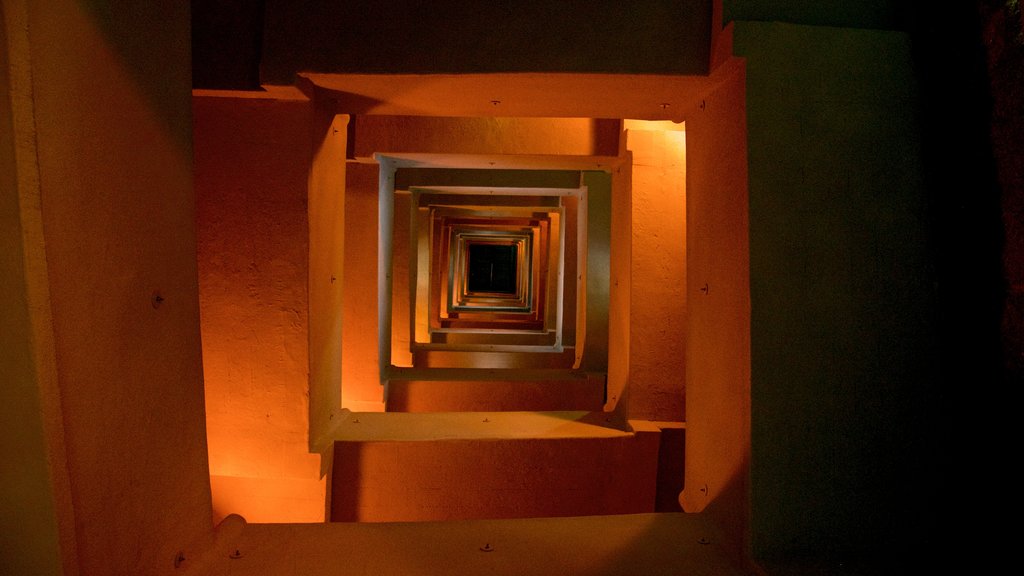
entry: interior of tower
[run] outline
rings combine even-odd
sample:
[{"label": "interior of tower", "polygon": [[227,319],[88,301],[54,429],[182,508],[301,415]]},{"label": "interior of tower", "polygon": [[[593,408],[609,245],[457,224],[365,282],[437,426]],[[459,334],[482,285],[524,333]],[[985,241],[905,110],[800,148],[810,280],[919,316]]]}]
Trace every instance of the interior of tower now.
[{"label": "interior of tower", "polygon": [[973,18],[987,14],[988,75],[1024,48],[1017,2],[941,13],[898,1],[651,0],[644,2],[353,2],[258,0],[171,2],[4,0],[0,14],[1,315],[0,358],[9,385],[0,388],[0,574],[581,574],[892,574],[941,566],[964,521],[954,509],[979,507],[975,487],[999,480],[972,445],[1008,436],[986,400],[961,391],[1012,378],[1014,307],[1020,300],[1012,217],[1012,138],[993,148],[989,89]]}]

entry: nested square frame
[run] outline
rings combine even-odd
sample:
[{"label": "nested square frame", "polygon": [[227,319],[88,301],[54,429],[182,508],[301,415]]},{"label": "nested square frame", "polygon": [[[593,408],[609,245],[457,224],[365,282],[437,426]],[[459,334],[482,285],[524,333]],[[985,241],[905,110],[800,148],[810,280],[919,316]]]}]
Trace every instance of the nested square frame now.
[{"label": "nested square frame", "polygon": [[[532,211],[519,215],[489,211],[457,209],[446,207],[429,207],[431,252],[430,258],[429,311],[431,333],[443,330],[477,330],[481,329],[527,331],[542,331],[548,327],[544,313],[547,294],[548,240],[552,217],[549,213]],[[517,288],[515,294],[471,294],[464,288],[468,248],[472,243],[499,242],[517,246],[522,252],[517,272]]]},{"label": "nested square frame", "polygon": [[[566,289],[572,292],[569,330],[575,331],[576,273],[565,274],[566,258],[572,262],[571,270],[575,271],[578,254],[566,254],[565,234],[574,235],[569,247],[575,247],[578,222],[566,222],[566,201],[570,200],[575,220],[579,189],[519,189],[504,197],[474,189],[456,190],[438,187],[411,188],[410,266],[411,344],[413,349],[561,350],[563,345],[563,304]],[[517,257],[516,293],[473,293],[465,284],[468,248],[474,244],[494,242],[516,247]],[[474,333],[481,344],[472,346]]]},{"label": "nested square frame", "polygon": [[[535,228],[527,228],[516,230],[497,230],[487,227],[475,227],[451,226],[448,244],[448,262],[447,289],[442,291],[447,297],[447,314],[474,311],[482,312],[493,311],[530,313],[537,304],[534,297],[539,290],[534,290],[533,281],[536,275],[534,265],[537,255],[533,249],[541,244],[534,241]],[[514,255],[512,269],[512,291],[473,290],[471,285],[474,248],[505,248]],[[490,270],[493,276],[493,264]]]}]

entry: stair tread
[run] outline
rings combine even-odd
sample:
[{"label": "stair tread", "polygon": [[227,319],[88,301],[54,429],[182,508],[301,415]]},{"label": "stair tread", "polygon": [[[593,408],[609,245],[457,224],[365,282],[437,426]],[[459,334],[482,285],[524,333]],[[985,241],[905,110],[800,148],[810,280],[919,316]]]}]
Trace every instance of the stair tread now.
[{"label": "stair tread", "polygon": [[337,427],[333,438],[337,442],[456,440],[463,439],[523,439],[610,438],[629,436],[633,434],[628,424],[602,412],[572,411],[550,412],[463,412],[389,413],[351,412]]},{"label": "stair tread", "polygon": [[576,370],[555,368],[521,369],[479,368],[391,368],[388,380],[397,381],[409,381],[413,380],[426,381],[467,380],[484,382],[489,381],[521,381],[544,380],[583,380],[596,377],[603,377],[605,373],[589,373]]}]

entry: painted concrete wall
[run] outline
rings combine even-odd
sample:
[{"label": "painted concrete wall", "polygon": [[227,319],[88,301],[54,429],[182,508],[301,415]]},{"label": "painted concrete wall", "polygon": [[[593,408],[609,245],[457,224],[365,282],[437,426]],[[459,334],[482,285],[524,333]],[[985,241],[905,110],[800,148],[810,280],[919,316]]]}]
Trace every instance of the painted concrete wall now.
[{"label": "painted concrete wall", "polygon": [[927,482],[926,415],[935,384],[934,296],[927,233],[928,213],[923,191],[916,95],[908,36],[900,33],[755,23],[736,23],[735,52],[747,59],[747,120],[749,136],[752,417],[751,507],[754,554],[761,556],[817,551],[823,553],[909,553],[928,536]]},{"label": "painted concrete wall", "polygon": [[[35,250],[45,242],[49,297],[54,340],[78,566],[80,574],[159,574],[172,572],[176,551],[189,550],[211,533],[209,483],[206,459],[193,196],[187,4],[163,4],[47,2],[27,4],[22,23],[29,42],[11,57],[24,58],[23,48],[29,50],[43,237],[31,240]],[[60,453],[51,451],[46,458],[61,458]]]},{"label": "painted concrete wall", "polygon": [[319,456],[308,454],[308,402],[309,386],[307,292],[309,229],[306,206],[311,151],[312,104],[295,90],[280,95],[260,93],[246,98],[198,92],[194,100],[195,182],[197,209],[199,282],[209,457],[215,521],[235,512],[252,522],[323,521],[324,481],[319,478]]},{"label": "painted concrete wall", "polygon": [[685,421],[686,284],[686,257],[685,132],[626,122],[626,145],[632,154],[631,187],[631,265],[629,399],[629,417],[653,420]]}]

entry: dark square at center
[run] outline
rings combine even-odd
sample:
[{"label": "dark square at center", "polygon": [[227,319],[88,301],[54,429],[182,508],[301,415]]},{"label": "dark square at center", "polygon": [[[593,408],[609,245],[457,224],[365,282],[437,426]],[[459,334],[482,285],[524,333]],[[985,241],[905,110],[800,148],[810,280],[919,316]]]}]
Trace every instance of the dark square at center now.
[{"label": "dark square at center", "polygon": [[517,285],[517,246],[513,245],[487,244],[469,244],[468,249],[468,260],[467,291],[471,293],[476,292],[487,292],[509,294],[515,294]]}]

